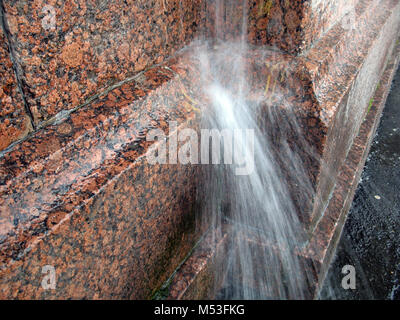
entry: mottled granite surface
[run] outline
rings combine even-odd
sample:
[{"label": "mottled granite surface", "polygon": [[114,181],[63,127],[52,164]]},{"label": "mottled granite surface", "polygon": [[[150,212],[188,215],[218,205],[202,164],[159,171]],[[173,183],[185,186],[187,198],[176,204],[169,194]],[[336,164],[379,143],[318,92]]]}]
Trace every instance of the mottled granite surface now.
[{"label": "mottled granite surface", "polygon": [[[318,298],[319,289],[325,278],[326,272],[334,253],[356,188],[374,136],[378,125],[380,116],[390,89],[393,76],[398,67],[400,58],[400,47],[397,42],[396,49],[388,51],[392,54],[388,58],[386,67],[380,79],[380,85],[374,94],[365,117],[362,122],[360,129],[352,144],[346,159],[340,168],[335,188],[324,216],[317,226],[310,241],[307,246],[298,252],[306,269],[313,278],[308,294],[308,298]],[[216,289],[214,280],[216,267],[214,262],[219,259],[219,268],[223,267],[223,259],[220,255],[224,255],[223,251],[217,252],[210,247],[206,237],[187,261],[183,264],[174,277],[169,287],[167,299],[204,299],[210,297],[210,293],[214,294]],[[259,245],[266,245],[272,250],[277,250],[270,243],[259,243]],[[229,237],[231,231],[228,227],[225,238]]]},{"label": "mottled granite surface", "polygon": [[[148,165],[145,156],[151,143],[145,140],[146,133],[153,127],[168,131],[168,121],[175,120],[180,126],[199,127],[198,111],[205,108],[201,103],[199,61],[190,57],[190,51],[164,63],[149,69],[89,104],[38,131],[28,139],[16,145],[0,158],[0,227],[1,297],[38,298],[148,298],[162,283],[189,251],[204,229],[196,225],[196,192],[202,181],[196,166],[186,165]],[[272,65],[280,61],[293,59],[287,55],[255,50],[248,54],[249,69],[248,76],[257,91],[267,94],[272,99],[279,98],[264,90],[272,69],[263,62],[268,59]],[[278,77],[281,82],[275,84],[289,101],[295,101],[297,96],[304,96],[304,90],[295,77]],[[40,288],[41,268],[46,265],[52,265],[57,269],[57,291],[47,291]],[[299,110],[303,110],[299,99]]]},{"label": "mottled granite surface", "polygon": [[218,232],[214,230],[209,230],[207,234],[201,239],[201,241],[193,251],[190,256],[179,269],[163,290],[164,296],[159,297],[170,300],[183,300],[214,299],[216,294],[223,282],[223,275],[220,273],[218,277],[217,271],[226,261],[226,247],[229,240],[228,237],[230,230],[229,226],[225,226],[223,232],[218,236],[214,235]]},{"label": "mottled granite surface", "polygon": [[31,129],[30,120],[25,111],[24,107],[24,103],[18,87],[18,83],[14,72],[13,65],[10,54],[10,50],[6,36],[2,27],[2,12],[0,7],[0,152],[7,147],[13,142],[25,136]]},{"label": "mottled granite surface", "polygon": [[[172,165],[150,165],[144,156],[152,142],[146,141],[146,133],[152,128],[168,129],[168,121],[177,121],[178,125],[192,126],[198,114],[189,104],[189,98],[196,96],[191,86],[200,77],[194,72],[188,73],[191,63],[183,58],[180,63],[169,61],[168,65],[152,68],[59,122],[37,132],[30,138],[17,145],[0,159],[0,250],[0,298],[136,298],[148,298],[156,288],[162,284],[191,248],[202,229],[195,227],[196,185],[198,179],[196,166]],[[57,275],[57,290],[44,290],[41,285],[42,269],[46,265],[54,265]]]},{"label": "mottled granite surface", "polygon": [[213,35],[226,40],[237,38],[243,29],[243,12],[247,12],[246,31],[248,42],[257,45],[268,45],[276,47],[283,51],[294,54],[300,53],[311,47],[315,41],[319,40],[328,30],[347,16],[346,20],[341,24],[347,26],[347,20],[353,21],[351,16],[357,0],[341,0],[337,1],[323,0],[298,1],[262,0],[243,0],[227,3],[223,6],[216,0],[208,2],[208,9],[207,29]]},{"label": "mottled granite surface", "polygon": [[327,129],[325,148],[322,161],[314,207],[310,222],[311,230],[322,216],[333,190],[340,167],[345,160],[350,147],[358,133],[361,124],[367,111],[367,107],[382,74],[388,57],[393,47],[400,24],[400,2],[396,0],[386,1],[378,6],[376,1],[359,1],[357,8],[357,16],[354,24],[355,28],[346,32],[340,24],[333,28],[305,54],[300,57],[307,69],[319,107],[315,110],[322,123]]},{"label": "mottled granite surface", "polygon": [[[165,61],[171,55],[194,37],[198,22],[205,20],[200,1],[116,1],[112,2],[93,1],[49,2],[56,10],[56,26],[45,29],[42,24],[49,12],[42,14],[43,1],[4,1],[18,75],[25,98],[37,124],[43,127],[28,138],[15,145],[0,157],[0,298],[148,298],[168,277],[190,250],[204,230],[196,226],[196,192],[201,181],[197,166],[165,165],[151,166],[143,159],[151,144],[145,141],[146,132],[154,127],[166,130],[171,119],[180,125],[198,128],[198,111],[202,107],[198,83],[200,77],[199,66],[184,53]],[[292,188],[301,219],[316,244],[316,255],[325,254],[338,223],[322,209],[335,204],[328,197],[342,181],[355,181],[350,174],[341,180],[343,164],[355,140],[387,57],[391,51],[399,20],[399,0],[389,0],[376,7],[373,0],[360,0],[356,7],[356,29],[346,30],[326,13],[345,12],[343,0],[336,6],[316,0],[311,2],[289,2],[249,1],[249,37],[253,44],[272,44],[285,51],[266,54],[263,48],[253,48],[248,54],[248,81],[255,91],[265,93],[265,102],[260,111],[259,122],[266,125],[268,111],[274,108],[285,118],[285,107],[291,105],[306,139],[313,147],[317,156],[300,153],[313,185],[314,208],[306,207],[306,200],[296,187]],[[20,119],[28,120],[21,97],[18,93],[6,42],[2,42],[0,53],[6,63],[2,74],[0,94],[11,113],[0,118],[7,126],[4,147],[27,132],[29,123],[24,126]],[[43,265],[54,265],[57,273],[57,290],[44,290],[40,284]],[[80,108],[76,107],[106,88],[131,75],[135,77],[98,97]],[[228,30],[234,30],[240,21],[241,6],[237,6]],[[298,144],[298,137],[282,124],[293,148]],[[268,31],[275,26],[285,26],[282,30]],[[54,122],[43,123],[57,114]],[[327,238],[312,237],[319,234],[327,234]],[[211,19],[206,26],[213,32]],[[217,10],[211,4],[206,10]]]},{"label": "mottled granite surface", "polygon": [[15,47],[15,58],[24,93],[33,115],[36,124],[49,119],[61,111],[71,109],[83,103],[89,98],[108,86],[115,83],[164,60],[193,39],[200,21],[201,0],[193,0],[105,1],[97,0],[93,1],[79,0],[66,1],[20,0],[3,0],[10,33],[11,44]]},{"label": "mottled granite surface", "polygon": [[[334,2],[328,1],[299,2],[268,0],[244,0],[237,3],[227,3],[221,8],[216,7],[215,1],[196,0],[124,1],[120,0],[109,3],[98,1],[48,1],[4,0],[5,19],[9,30],[10,45],[14,48],[14,67],[17,71],[21,88],[34,124],[38,127],[43,126],[45,122],[58,114],[75,108],[84,103],[110,86],[155,64],[160,63],[190,42],[202,33],[214,35],[217,24],[223,33],[235,38],[242,26],[242,10],[244,5],[248,13],[247,29],[249,42],[258,45],[271,45],[290,53],[302,52],[353,8],[355,0]],[[17,115],[7,118],[12,122],[21,123],[21,118]],[[13,137],[12,141],[21,137],[16,130]],[[4,140],[3,149],[11,143]]]},{"label": "mottled granite surface", "polygon": [[318,271],[318,283],[321,285],[325,278],[327,270],[334,255],[343,227],[363,170],[364,165],[370,149],[370,146],[379,124],[381,114],[391,87],[392,80],[399,65],[400,57],[400,46],[397,40],[396,45],[387,63],[386,67],[380,80],[380,85],[376,90],[373,97],[369,105],[368,111],[363,121],[358,134],[354,140],[347,157],[341,168],[334,191],[330,200],[324,216],[319,222],[315,229],[313,237],[304,253],[305,256],[313,260]]}]

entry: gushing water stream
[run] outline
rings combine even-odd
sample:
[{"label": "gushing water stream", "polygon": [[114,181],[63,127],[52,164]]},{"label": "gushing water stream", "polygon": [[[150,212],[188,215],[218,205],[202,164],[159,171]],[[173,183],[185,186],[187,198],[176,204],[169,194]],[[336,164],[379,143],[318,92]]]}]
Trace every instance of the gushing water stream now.
[{"label": "gushing water stream", "polygon": [[[296,251],[306,240],[284,173],[280,165],[285,164],[285,170],[306,190],[310,189],[308,178],[296,152],[290,146],[285,131],[287,127],[298,131],[295,116],[287,116],[284,118],[292,123],[281,123],[276,108],[269,108],[267,114],[261,115],[267,118],[266,124],[274,126],[279,133],[279,154],[274,153],[271,138],[261,126],[259,120],[262,106],[267,100],[265,90],[257,90],[250,85],[247,77],[248,67],[247,55],[251,49],[246,42],[246,30],[247,14],[245,6],[242,13],[242,32],[237,42],[224,42],[224,32],[217,27],[228,23],[220,19],[229,19],[228,15],[220,13],[236,6],[238,1],[220,1],[216,3],[217,40],[199,47],[198,54],[202,67],[202,75],[203,91],[210,104],[209,110],[203,114],[203,128],[222,130],[252,130],[254,141],[243,138],[237,139],[234,144],[235,149],[247,163],[253,161],[254,167],[250,174],[238,175],[235,164],[228,164],[208,167],[205,214],[217,237],[226,223],[230,226],[230,235],[223,260],[217,268],[216,277],[223,278],[223,286],[216,297],[223,299],[302,299],[306,297],[309,276]],[[282,95],[281,104],[289,115],[291,106]],[[280,96],[279,88],[275,89],[274,96]],[[273,54],[269,49],[267,54]],[[300,137],[302,132],[296,132]]]}]

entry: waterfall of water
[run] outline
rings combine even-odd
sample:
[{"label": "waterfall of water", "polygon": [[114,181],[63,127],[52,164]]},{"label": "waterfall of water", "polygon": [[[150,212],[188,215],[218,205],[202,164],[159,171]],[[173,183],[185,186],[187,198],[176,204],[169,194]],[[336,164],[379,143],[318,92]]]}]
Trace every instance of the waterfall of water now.
[{"label": "waterfall of water", "polygon": [[[222,260],[216,269],[216,276],[223,279],[222,289],[216,297],[224,299],[302,299],[307,297],[309,275],[296,251],[305,240],[305,236],[302,225],[296,213],[296,209],[283,171],[288,172],[305,191],[309,190],[309,179],[296,151],[290,147],[285,130],[299,130],[295,117],[291,115],[290,105],[277,87],[274,93],[275,97],[282,95],[280,99],[286,113],[284,118],[279,110],[271,105],[262,117],[267,118],[266,122],[279,136],[279,153],[273,152],[272,137],[262,127],[259,121],[261,106],[265,104],[267,99],[265,90],[254,89],[248,79],[248,56],[251,49],[246,40],[247,8],[242,0],[228,1],[217,0],[212,2],[216,9],[215,14],[216,39],[200,47],[197,54],[201,62],[203,91],[210,105],[209,110],[203,114],[203,128],[222,130],[251,130],[254,138],[252,141],[243,136],[234,140],[233,153],[247,163],[252,161],[255,167],[249,174],[237,175],[237,164],[224,164],[207,167],[206,176],[207,183],[204,214],[217,238],[225,224],[230,225],[230,236]],[[226,41],[227,25],[233,25],[229,11],[241,9],[241,32],[235,41]],[[273,50],[265,49],[265,55],[274,55]],[[282,117],[288,122],[282,124]]]}]

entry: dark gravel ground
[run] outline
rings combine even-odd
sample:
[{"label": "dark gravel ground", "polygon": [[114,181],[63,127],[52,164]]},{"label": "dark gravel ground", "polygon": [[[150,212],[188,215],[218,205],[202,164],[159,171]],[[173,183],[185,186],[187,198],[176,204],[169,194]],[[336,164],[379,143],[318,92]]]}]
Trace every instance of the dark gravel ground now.
[{"label": "dark gravel ground", "polygon": [[[321,299],[379,299],[400,300],[400,67],[396,75],[385,107],[377,134],[373,142],[369,156],[347,220],[341,237],[336,256],[328,272],[327,279],[321,293]],[[341,285],[344,276],[341,272],[344,265],[351,265],[355,267],[356,275],[356,289],[344,290]]]}]

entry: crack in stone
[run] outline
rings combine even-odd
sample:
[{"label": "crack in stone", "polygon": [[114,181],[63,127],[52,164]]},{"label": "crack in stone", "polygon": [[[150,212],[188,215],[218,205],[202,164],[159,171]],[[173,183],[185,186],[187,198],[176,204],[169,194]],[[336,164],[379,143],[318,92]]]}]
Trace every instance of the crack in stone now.
[{"label": "crack in stone", "polygon": [[21,78],[19,74],[17,63],[17,59],[15,57],[15,51],[11,41],[10,31],[8,25],[6,18],[3,0],[0,0],[0,27],[3,31],[7,42],[8,52],[9,52],[11,61],[13,65],[13,70],[16,77],[18,88],[22,98],[24,104],[24,108],[30,120],[30,123],[34,132],[36,130],[36,126],[34,120],[33,114],[25,96],[25,94],[23,90],[23,86]]}]

